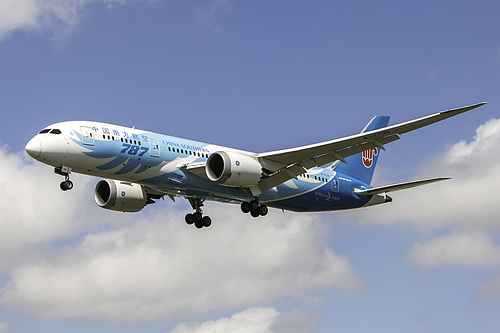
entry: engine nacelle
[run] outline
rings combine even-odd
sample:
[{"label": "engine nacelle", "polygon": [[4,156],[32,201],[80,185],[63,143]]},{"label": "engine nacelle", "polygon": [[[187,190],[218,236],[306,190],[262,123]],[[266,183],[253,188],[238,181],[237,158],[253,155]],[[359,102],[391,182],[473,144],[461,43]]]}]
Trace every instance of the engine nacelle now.
[{"label": "engine nacelle", "polygon": [[208,178],[213,181],[223,185],[236,187],[256,185],[262,179],[262,167],[258,160],[250,156],[235,152],[230,152],[220,151],[218,152],[212,153],[207,161],[206,172]]},{"label": "engine nacelle", "polygon": [[100,180],[95,187],[95,202],[101,207],[106,209],[124,212],[139,212],[146,206],[148,198],[142,186],[138,184],[118,181],[114,180]]}]

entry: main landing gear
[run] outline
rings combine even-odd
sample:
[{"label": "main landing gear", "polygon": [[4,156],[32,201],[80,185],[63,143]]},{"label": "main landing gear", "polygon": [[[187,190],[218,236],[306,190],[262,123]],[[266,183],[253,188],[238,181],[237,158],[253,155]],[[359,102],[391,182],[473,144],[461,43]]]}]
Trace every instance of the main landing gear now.
[{"label": "main landing gear", "polygon": [[212,222],[210,217],[208,216],[203,216],[203,213],[201,208],[203,205],[204,200],[197,198],[187,198],[191,205],[194,210],[195,208],[196,212],[194,213],[190,213],[185,216],[185,220],[187,224],[191,225],[193,224],[199,229],[210,226]]},{"label": "main landing gear", "polygon": [[55,167],[54,170],[55,173],[61,175],[65,177],[65,181],[64,181],[60,183],[60,187],[62,191],[67,191],[72,189],[73,187],[73,183],[70,179],[69,180],[72,169],[68,167],[64,166],[60,166],[62,167]]},{"label": "main landing gear", "polygon": [[241,205],[241,209],[243,213],[249,213],[254,217],[264,216],[268,214],[268,208],[266,205],[262,204],[259,205],[259,203],[257,199],[255,199],[249,202],[243,202]]}]

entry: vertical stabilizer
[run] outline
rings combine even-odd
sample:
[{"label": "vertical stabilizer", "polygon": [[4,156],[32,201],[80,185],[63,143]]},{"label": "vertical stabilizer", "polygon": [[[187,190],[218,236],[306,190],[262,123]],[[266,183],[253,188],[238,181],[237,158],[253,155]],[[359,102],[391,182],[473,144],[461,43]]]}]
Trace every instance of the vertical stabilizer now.
[{"label": "vertical stabilizer", "polygon": [[[343,173],[359,180],[367,184],[370,184],[372,179],[376,164],[381,151],[382,150],[376,147],[369,150],[363,151],[363,152],[346,158],[347,164],[341,163],[335,167],[336,171]],[[387,126],[390,118],[389,116],[376,116],[369,122],[361,132],[361,133],[379,129]]]}]

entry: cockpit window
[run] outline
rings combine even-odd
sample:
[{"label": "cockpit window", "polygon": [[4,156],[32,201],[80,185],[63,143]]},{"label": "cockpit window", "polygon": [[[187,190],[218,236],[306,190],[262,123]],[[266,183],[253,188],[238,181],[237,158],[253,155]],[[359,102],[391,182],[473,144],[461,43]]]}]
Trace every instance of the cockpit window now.
[{"label": "cockpit window", "polygon": [[52,130],[50,129],[46,129],[42,130],[39,134],[43,134],[48,133]]},{"label": "cockpit window", "polygon": [[50,134],[60,134],[62,133],[61,130],[57,129],[52,129],[50,132]]}]

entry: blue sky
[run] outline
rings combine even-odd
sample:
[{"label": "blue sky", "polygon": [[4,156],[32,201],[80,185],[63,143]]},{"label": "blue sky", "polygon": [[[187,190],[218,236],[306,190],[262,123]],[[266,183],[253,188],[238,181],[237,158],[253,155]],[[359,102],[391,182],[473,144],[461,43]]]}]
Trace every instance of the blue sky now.
[{"label": "blue sky", "polygon": [[[440,332],[444,330],[496,332],[500,324],[500,245],[497,198],[500,181],[500,123],[498,112],[500,80],[499,4],[494,1],[354,1],[182,1],[100,0],[0,0],[0,112],[2,116],[0,185],[0,332],[67,332],[261,332]],[[93,120],[114,123],[257,152],[293,147],[358,133],[375,114],[390,115],[392,124],[446,109],[486,101],[490,103],[482,108],[407,135],[389,146],[380,159],[373,183],[377,185],[430,176],[453,176],[452,181],[394,194],[392,204],[352,212],[309,214],[284,213],[275,210],[257,223],[239,212],[238,206],[209,204],[205,210],[214,220],[213,227],[198,232],[185,226],[182,216],[190,209],[184,200],[161,202],[136,215],[107,212],[93,204],[93,188],[98,179],[75,176],[75,189],[68,194],[58,191],[60,179],[50,168],[30,160],[24,152],[25,143],[47,124],[68,120]]]}]

